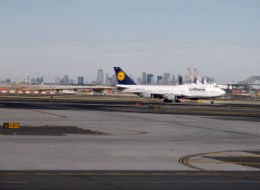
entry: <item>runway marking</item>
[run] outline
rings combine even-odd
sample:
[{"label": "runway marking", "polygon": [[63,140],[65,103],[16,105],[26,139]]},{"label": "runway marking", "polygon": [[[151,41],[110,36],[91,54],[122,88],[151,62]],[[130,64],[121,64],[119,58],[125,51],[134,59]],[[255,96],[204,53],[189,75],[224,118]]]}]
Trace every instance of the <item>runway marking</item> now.
[{"label": "runway marking", "polygon": [[140,173],[136,172],[138,173],[132,172],[134,173],[130,173],[130,175],[144,175],[144,173]]},{"label": "runway marking", "polygon": [[24,173],[22,172],[15,172],[11,173],[7,173],[7,175],[24,175]]},{"label": "runway marking", "polygon": [[117,181],[112,183],[119,184],[130,184],[135,183],[130,181],[125,181],[119,182],[121,181]]},{"label": "runway marking", "polygon": [[257,137],[260,137],[260,135],[247,133],[234,131],[221,129],[215,128],[209,128],[206,126],[200,126],[189,124],[182,122],[168,121],[164,121],[156,119],[149,118],[149,119],[144,118],[136,116],[132,116],[128,115],[129,116],[125,116],[123,117],[130,118],[138,119],[140,120],[152,122],[162,122],[171,124],[178,125],[191,128],[203,129],[204,130],[214,131],[226,133],[241,135]]},{"label": "runway marking", "polygon": [[95,175],[97,174],[93,172],[90,172],[86,173],[82,173],[82,175]]},{"label": "runway marking", "polygon": [[17,181],[0,181],[0,183],[4,183],[15,184],[24,184],[29,182],[27,181],[19,181],[21,182]]},{"label": "runway marking", "polygon": [[250,155],[244,155],[240,153],[239,153],[236,151],[231,152],[229,151],[225,151],[227,152],[223,152],[217,153],[219,152],[210,153],[206,153],[207,157],[208,155],[213,156],[219,156],[232,157],[236,156],[236,157],[251,158],[260,158],[260,155],[255,154],[253,153],[249,153],[241,151],[242,152],[245,154],[252,154]]},{"label": "runway marking", "polygon": [[[210,174],[220,175],[237,178],[246,179],[255,180],[259,180],[259,178],[252,177],[239,175],[225,173],[221,171],[214,171],[205,169],[191,164],[192,162],[197,163],[195,162],[199,160],[191,160],[192,158],[197,157],[204,157],[207,155],[215,154],[220,153],[222,154],[224,152],[230,152],[228,151],[220,151],[216,152],[202,153],[190,155],[182,157],[179,159],[179,163],[183,164],[183,165],[194,169],[200,171]],[[247,162],[227,162],[225,163],[233,164],[244,164],[246,165],[253,164],[255,163]],[[234,151],[233,149],[233,152],[244,152],[240,150]],[[220,163],[224,163],[226,162],[224,161],[218,161]],[[205,163],[208,163],[206,160]],[[203,163],[203,160],[202,162],[199,163]],[[215,164],[216,162],[216,161],[214,162]],[[260,164],[260,163],[256,163],[259,164]]]},{"label": "runway marking", "polygon": [[[143,172],[145,173],[139,172],[108,172],[104,173],[96,172],[56,172],[33,172],[29,171],[31,172],[2,172],[1,171],[0,176],[10,175],[15,176],[27,175],[32,176],[34,175],[39,176],[43,175],[41,176],[169,176],[184,175],[188,175],[191,173],[183,172]],[[205,175],[205,173],[196,173],[194,174],[201,175]]]},{"label": "runway marking", "polygon": [[100,182],[80,182],[83,184],[98,184]]},{"label": "runway marking", "polygon": [[227,161],[215,160],[217,161],[211,160],[189,160],[189,163],[215,163],[217,162],[219,164],[234,164],[243,165],[241,164],[250,165],[260,165],[260,162],[239,162]]},{"label": "runway marking", "polygon": [[178,173],[178,175],[187,175],[189,173]]},{"label": "runway marking", "polygon": [[114,173],[110,172],[112,173],[106,173],[106,175],[123,175],[120,173]]},{"label": "runway marking", "polygon": [[166,176],[175,175],[188,174],[186,173],[175,173],[177,172],[172,173],[156,172],[150,173],[132,172],[128,173],[122,172],[109,172],[105,173],[93,172],[82,172],[84,173],[78,172],[74,172],[76,173],[70,172],[57,172],[59,173],[53,172],[7,172],[9,173],[2,172],[4,173],[0,173],[0,175],[4,176],[5,175],[14,175],[12,176],[19,175],[35,175],[40,176],[40,175],[59,176],[68,176],[72,175],[77,176],[98,176],[107,176],[111,175],[120,176],[130,176],[128,175],[134,176],[138,176],[142,175],[149,176],[164,175]]},{"label": "runway marking", "polygon": [[68,172],[69,173],[63,172],[65,173],[61,172],[63,173],[57,173],[60,175],[74,175],[76,173],[72,173]]},{"label": "runway marking", "polygon": [[39,172],[35,173],[35,175],[49,175],[49,173],[45,172]]},{"label": "runway marking", "polygon": [[167,173],[163,173],[157,172],[156,173],[152,173],[152,175],[165,175]]},{"label": "runway marking", "polygon": [[63,115],[57,114],[56,114],[44,111],[38,110],[33,110],[35,109],[32,110],[31,108],[31,111],[37,112],[41,113],[55,116],[63,118],[67,118],[68,117]]},{"label": "runway marking", "polygon": [[202,172],[177,172],[173,171],[165,172],[143,172],[145,173],[139,172],[104,172],[106,173],[100,172],[82,172],[78,171],[74,172],[51,172],[53,171],[47,172],[30,172],[32,171],[26,172],[2,172],[1,171],[0,176],[35,176],[83,176],[130,176],[136,177],[141,176],[178,176],[201,175],[223,175],[231,177],[238,177],[240,178],[253,179],[248,177],[242,176],[238,176],[231,174],[226,174],[223,172],[219,172],[209,171],[202,168],[197,167],[190,164],[187,164],[187,166],[196,168],[198,170]]},{"label": "runway marking", "polygon": [[166,182],[160,181],[156,182],[149,182],[147,183],[154,184],[162,184]]},{"label": "runway marking", "polygon": [[[197,175],[214,175],[209,173],[198,172],[198,173],[196,173]],[[214,174],[215,175],[215,174]]]}]

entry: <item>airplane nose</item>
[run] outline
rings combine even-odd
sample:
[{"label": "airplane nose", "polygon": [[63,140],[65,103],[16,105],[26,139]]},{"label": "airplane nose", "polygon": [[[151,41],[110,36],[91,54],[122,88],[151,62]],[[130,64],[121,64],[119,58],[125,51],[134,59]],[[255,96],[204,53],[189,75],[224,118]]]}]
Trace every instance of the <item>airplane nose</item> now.
[{"label": "airplane nose", "polygon": [[220,95],[224,95],[226,92],[224,90],[220,89],[219,90]]}]

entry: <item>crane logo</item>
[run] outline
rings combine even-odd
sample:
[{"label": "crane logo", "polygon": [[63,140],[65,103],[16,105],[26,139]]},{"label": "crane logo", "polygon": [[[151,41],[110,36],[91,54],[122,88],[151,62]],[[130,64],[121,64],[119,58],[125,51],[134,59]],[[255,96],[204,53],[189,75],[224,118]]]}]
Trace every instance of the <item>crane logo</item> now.
[{"label": "crane logo", "polygon": [[125,73],[122,71],[120,71],[119,73],[118,71],[117,78],[119,81],[123,81],[125,78]]}]

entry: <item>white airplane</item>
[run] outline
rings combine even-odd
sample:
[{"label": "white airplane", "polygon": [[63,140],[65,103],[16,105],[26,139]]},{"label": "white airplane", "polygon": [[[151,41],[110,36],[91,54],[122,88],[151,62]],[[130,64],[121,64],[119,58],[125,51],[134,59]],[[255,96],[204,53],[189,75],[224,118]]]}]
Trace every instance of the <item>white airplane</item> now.
[{"label": "white airplane", "polygon": [[[221,96],[225,94],[225,91],[219,88],[215,85],[207,84],[187,84],[174,86],[152,85],[138,85],[119,67],[114,67],[117,79],[119,84],[116,85],[118,88],[123,89],[124,92],[130,92],[138,95],[142,97],[157,98],[165,99],[164,100],[164,102],[170,102],[174,101],[176,102],[180,102],[180,99],[189,99],[193,100],[204,99],[213,99],[217,97]],[[214,103],[213,100],[212,103]]]}]

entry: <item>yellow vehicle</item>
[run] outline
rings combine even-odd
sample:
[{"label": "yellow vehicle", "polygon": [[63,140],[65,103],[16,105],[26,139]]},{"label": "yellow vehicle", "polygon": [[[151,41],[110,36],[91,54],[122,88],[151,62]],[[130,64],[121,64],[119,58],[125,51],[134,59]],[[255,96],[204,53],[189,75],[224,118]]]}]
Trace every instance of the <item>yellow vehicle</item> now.
[{"label": "yellow vehicle", "polygon": [[20,123],[14,122],[7,122],[9,123],[4,123],[3,128],[8,129],[15,129],[20,128]]}]

